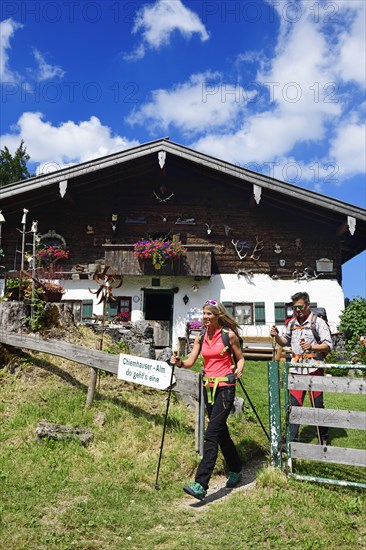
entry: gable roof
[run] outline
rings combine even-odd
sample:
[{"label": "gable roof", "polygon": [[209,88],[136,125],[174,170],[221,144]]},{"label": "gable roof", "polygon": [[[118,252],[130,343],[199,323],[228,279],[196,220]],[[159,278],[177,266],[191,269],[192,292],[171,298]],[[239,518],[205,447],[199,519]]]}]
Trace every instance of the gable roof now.
[{"label": "gable roof", "polygon": [[[47,202],[47,195],[55,192],[55,187],[65,180],[76,185],[82,185],[100,171],[109,172],[132,165],[134,175],[144,174],[158,165],[158,153],[162,151],[186,163],[197,166],[208,174],[226,179],[225,183],[238,187],[259,186],[264,197],[269,196],[274,203],[290,205],[292,209],[304,210],[310,217],[326,219],[338,225],[337,232],[341,239],[342,261],[346,261],[364,250],[366,241],[366,210],[319,193],[305,189],[224,161],[173,142],[166,138],[146,143],[133,148],[109,155],[15,183],[0,188],[0,197],[3,210],[18,211],[24,206],[25,200],[33,202],[42,194],[42,202]],[[350,217],[356,221],[355,235],[351,236],[347,226]]]}]

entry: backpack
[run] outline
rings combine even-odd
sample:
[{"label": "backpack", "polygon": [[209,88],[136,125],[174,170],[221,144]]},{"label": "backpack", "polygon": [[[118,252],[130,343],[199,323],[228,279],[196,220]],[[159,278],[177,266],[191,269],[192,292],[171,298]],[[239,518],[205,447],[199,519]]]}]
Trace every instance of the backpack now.
[{"label": "backpack", "polygon": [[[224,347],[220,355],[222,355],[227,351],[228,351],[232,358],[233,362],[235,362],[234,359],[235,359],[233,353],[232,354],[229,336],[229,329],[225,327],[222,327],[221,331],[221,335],[224,346]],[[203,327],[199,336],[199,342],[200,346],[199,351],[201,352],[203,341],[206,331],[206,327]],[[235,333],[239,340],[239,344],[241,349],[243,348],[243,339],[237,332],[232,329],[234,333]]]},{"label": "backpack", "polygon": [[[316,327],[316,319],[319,317],[325,321],[329,329],[330,329],[328,322],[327,315],[325,308],[321,307],[317,307],[315,308],[309,308],[312,314],[311,321],[311,328],[313,335],[315,339],[318,344],[320,343],[320,337],[318,331]],[[292,332],[294,329],[294,325],[296,318],[294,315],[289,321],[290,331]]]}]

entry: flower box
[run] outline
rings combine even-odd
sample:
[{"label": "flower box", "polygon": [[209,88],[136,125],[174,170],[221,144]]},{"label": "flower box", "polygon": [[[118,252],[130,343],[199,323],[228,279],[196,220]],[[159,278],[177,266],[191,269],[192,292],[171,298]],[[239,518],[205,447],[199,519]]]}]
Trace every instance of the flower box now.
[{"label": "flower box", "polygon": [[187,255],[187,251],[180,241],[170,241],[163,238],[157,239],[144,239],[135,243],[134,246],[134,256],[141,262],[146,262],[151,264],[155,270],[160,272],[167,264],[174,262]]}]

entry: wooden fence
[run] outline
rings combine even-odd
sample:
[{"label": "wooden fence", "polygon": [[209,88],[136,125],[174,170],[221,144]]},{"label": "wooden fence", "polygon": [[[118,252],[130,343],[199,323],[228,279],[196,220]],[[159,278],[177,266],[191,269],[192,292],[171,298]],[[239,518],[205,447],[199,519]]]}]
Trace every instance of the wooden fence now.
[{"label": "wooden fence", "polygon": [[[119,355],[112,354],[95,349],[91,349],[55,339],[44,339],[37,335],[33,334],[27,334],[11,333],[4,330],[0,330],[0,343],[14,347],[45,353],[70,360],[91,368],[91,372],[87,397],[87,404],[90,405],[92,401],[94,393],[97,371],[101,370],[117,375],[118,371]],[[203,450],[204,410],[202,396],[202,383],[198,374],[192,371],[185,369],[175,369],[174,373],[177,380],[173,390],[184,398],[185,402],[190,401],[195,407],[195,435],[196,449],[201,455]]]},{"label": "wooden fence", "polygon": [[[299,459],[356,466],[366,466],[366,450],[322,445],[318,445],[289,441],[289,424],[295,424],[359,430],[366,430],[366,412],[348,410],[312,408],[291,406],[289,400],[289,390],[300,390],[310,392],[325,392],[366,395],[366,378],[349,378],[329,376],[317,376],[293,374],[289,372],[290,367],[295,366],[288,363],[284,363],[285,413],[285,426],[281,425],[279,367],[277,362],[271,362],[269,368],[270,408],[271,442],[271,454],[273,464],[278,467],[282,466],[281,450],[282,444],[281,434],[286,430],[287,471],[290,475],[299,479],[362,487],[366,488],[366,484],[301,475],[293,472],[292,466],[292,459]],[[343,369],[366,370],[366,365],[350,365],[326,364],[318,367],[326,369],[334,367]],[[304,366],[302,363],[296,366]]]}]

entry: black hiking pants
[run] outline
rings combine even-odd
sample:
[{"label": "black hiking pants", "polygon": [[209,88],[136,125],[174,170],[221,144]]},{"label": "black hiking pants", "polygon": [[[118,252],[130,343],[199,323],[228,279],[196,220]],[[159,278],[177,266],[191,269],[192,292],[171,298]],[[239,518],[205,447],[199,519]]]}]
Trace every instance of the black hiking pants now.
[{"label": "black hiking pants", "polygon": [[199,483],[207,490],[210,478],[214,469],[218,453],[219,446],[230,471],[237,473],[241,471],[242,464],[235,446],[230,436],[227,424],[227,419],[233,406],[235,395],[235,386],[223,386],[217,387],[213,404],[208,404],[207,393],[204,388],[204,398],[209,420],[205,434],[203,456],[197,470],[195,481]]}]

